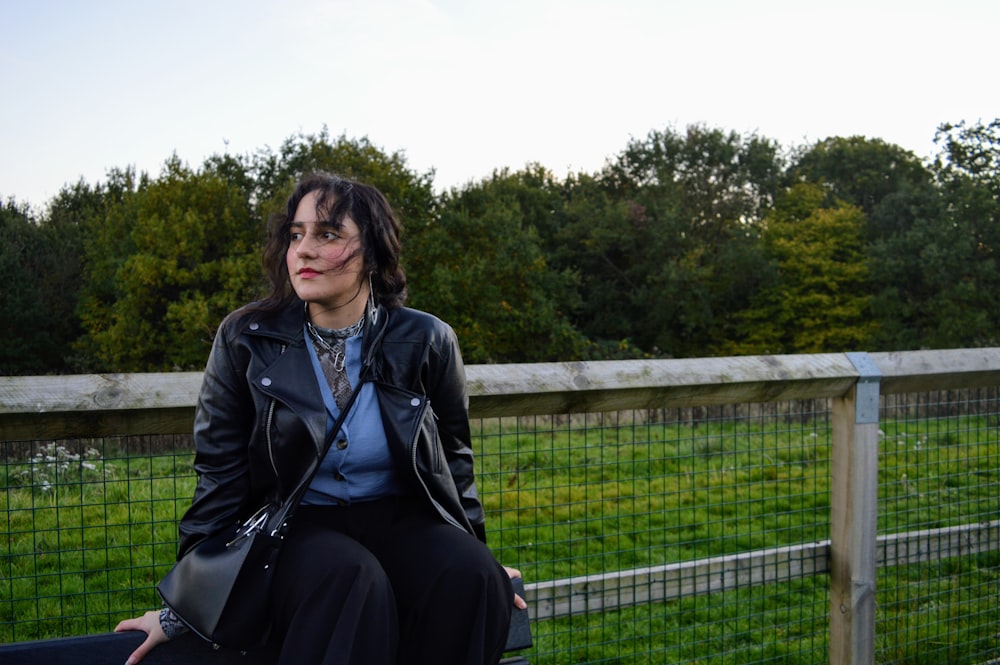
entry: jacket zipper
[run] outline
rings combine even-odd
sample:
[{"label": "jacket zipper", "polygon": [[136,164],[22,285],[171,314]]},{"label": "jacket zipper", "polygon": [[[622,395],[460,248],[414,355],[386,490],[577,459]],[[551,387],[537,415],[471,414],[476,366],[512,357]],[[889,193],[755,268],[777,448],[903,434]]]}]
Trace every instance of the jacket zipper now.
[{"label": "jacket zipper", "polygon": [[[276,482],[279,478],[279,475],[275,459],[272,436],[271,435],[273,419],[276,403],[276,399],[272,397],[270,401],[265,427],[268,452],[270,463],[275,476]],[[287,345],[283,344],[281,348],[281,355],[285,352]]]},{"label": "jacket zipper", "polygon": [[[419,481],[427,497],[434,503],[433,495],[419,472],[417,465],[417,447],[416,443],[419,436],[420,428],[427,408],[429,408],[430,403],[429,399],[424,398],[422,402],[422,407],[417,420],[418,425],[411,437],[410,443],[411,457],[411,465],[415,476]],[[464,532],[468,532],[466,528],[460,523],[448,512],[438,509],[438,513],[443,517],[451,524]]]},{"label": "jacket zipper", "polygon": [[266,435],[269,459],[276,478],[278,478],[278,470],[276,464],[271,433],[273,418],[276,402],[276,398],[271,398],[266,424]]}]

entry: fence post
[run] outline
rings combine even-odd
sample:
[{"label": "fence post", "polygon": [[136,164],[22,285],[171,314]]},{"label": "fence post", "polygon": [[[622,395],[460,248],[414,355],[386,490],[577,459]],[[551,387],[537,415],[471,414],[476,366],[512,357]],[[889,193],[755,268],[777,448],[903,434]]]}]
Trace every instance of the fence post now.
[{"label": "fence post", "polygon": [[845,395],[832,399],[832,453],[830,579],[831,608],[829,657],[831,665],[874,665],[876,595],[875,590],[877,522],[877,484],[880,372],[867,353],[847,353],[848,358],[859,373],[858,381]]}]

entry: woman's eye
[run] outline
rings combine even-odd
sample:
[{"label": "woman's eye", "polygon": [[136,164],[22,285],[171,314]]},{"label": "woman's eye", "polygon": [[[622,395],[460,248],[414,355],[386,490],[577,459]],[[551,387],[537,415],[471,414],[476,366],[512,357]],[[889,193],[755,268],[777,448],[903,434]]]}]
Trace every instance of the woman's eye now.
[{"label": "woman's eye", "polygon": [[303,235],[302,233],[298,232],[292,232],[290,235],[290,239],[293,241],[298,241],[302,239]]}]

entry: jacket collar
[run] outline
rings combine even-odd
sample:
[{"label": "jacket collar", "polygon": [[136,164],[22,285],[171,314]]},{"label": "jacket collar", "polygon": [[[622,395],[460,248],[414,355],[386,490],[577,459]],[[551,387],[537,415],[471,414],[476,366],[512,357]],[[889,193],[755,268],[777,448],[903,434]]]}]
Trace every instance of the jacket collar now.
[{"label": "jacket collar", "polygon": [[251,310],[252,314],[247,320],[244,329],[250,335],[274,338],[288,345],[293,345],[297,342],[301,342],[303,337],[302,330],[305,320],[305,312],[303,302],[296,299],[282,309],[274,311],[264,312]]},{"label": "jacket collar", "polygon": [[[283,309],[253,321],[250,325],[250,334],[262,335],[278,339],[289,345],[304,343],[303,334],[303,326],[306,320],[304,301],[296,299]],[[375,356],[389,323],[392,311],[378,304],[374,325],[369,317],[365,319],[363,335],[362,360],[363,366],[372,364],[376,360]]]}]

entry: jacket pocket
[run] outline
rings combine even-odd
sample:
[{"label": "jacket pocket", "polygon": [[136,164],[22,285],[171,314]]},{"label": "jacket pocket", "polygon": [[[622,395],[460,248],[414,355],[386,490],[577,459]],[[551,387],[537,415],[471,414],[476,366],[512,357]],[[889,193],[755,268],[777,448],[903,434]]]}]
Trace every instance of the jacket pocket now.
[{"label": "jacket pocket", "polygon": [[389,444],[399,462],[405,462],[405,466],[422,475],[438,476],[445,472],[450,478],[450,472],[445,461],[434,415],[429,401],[426,396],[384,383],[375,383],[383,422]]},{"label": "jacket pocket", "polygon": [[416,490],[426,496],[445,521],[466,531],[473,532],[466,515],[442,445],[437,426],[437,419],[426,396],[377,381],[376,387],[383,424],[392,454]]}]

